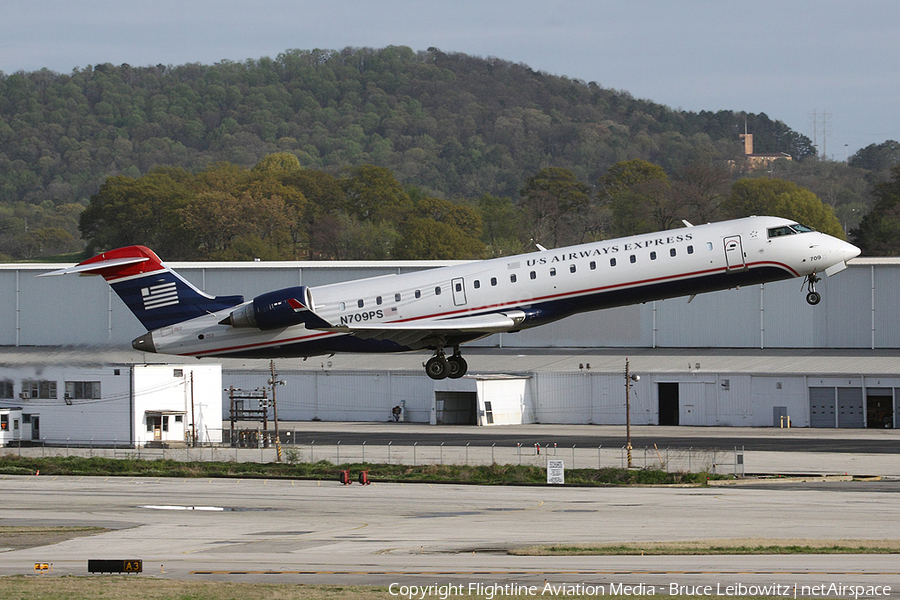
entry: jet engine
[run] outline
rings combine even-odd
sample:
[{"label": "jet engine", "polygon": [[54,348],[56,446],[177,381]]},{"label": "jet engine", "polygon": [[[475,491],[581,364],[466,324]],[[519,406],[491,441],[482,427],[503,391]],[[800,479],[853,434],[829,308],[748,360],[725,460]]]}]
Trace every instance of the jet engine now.
[{"label": "jet engine", "polygon": [[283,328],[303,323],[308,323],[313,315],[312,310],[312,296],[307,286],[298,286],[269,292],[256,297],[252,301],[240,306],[218,324],[240,328],[245,327],[266,330]]}]

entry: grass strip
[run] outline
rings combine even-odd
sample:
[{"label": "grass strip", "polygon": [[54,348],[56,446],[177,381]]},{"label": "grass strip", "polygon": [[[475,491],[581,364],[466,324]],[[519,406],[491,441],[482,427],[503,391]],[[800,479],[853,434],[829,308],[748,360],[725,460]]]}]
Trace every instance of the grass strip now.
[{"label": "grass strip", "polygon": [[[12,454],[0,456],[0,474],[23,475],[90,476],[178,477],[185,478],[248,478],[338,480],[342,470],[350,470],[353,478],[364,469],[368,471],[370,481],[390,482],[465,483],[492,485],[535,485],[546,484],[546,471],[541,467],[521,465],[425,465],[420,466],[359,463],[335,465],[327,461],[313,463],[181,462],[169,459],[146,460],[133,458],[115,459],[100,457],[23,457]],[[567,469],[566,474],[566,486],[705,484],[710,479],[728,479],[732,477],[705,473],[670,473],[659,470],[633,470],[614,468],[597,469]]]},{"label": "grass strip", "polygon": [[650,542],[642,544],[562,545],[535,546],[512,549],[508,553],[518,556],[610,556],[635,555],[754,555],[799,554],[900,554],[900,540],[868,540],[864,541],[838,540],[767,540],[760,543],[750,543],[746,540],[727,540],[723,541],[670,542]]}]

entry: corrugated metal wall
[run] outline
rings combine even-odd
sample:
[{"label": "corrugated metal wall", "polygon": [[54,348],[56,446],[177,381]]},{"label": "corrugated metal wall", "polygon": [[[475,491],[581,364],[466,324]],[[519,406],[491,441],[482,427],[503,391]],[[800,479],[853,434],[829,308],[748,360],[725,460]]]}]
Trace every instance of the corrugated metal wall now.
[{"label": "corrugated metal wall", "polygon": [[[429,422],[434,394],[434,386],[432,381],[420,373],[374,373],[368,372],[288,371],[278,371],[279,378],[286,382],[277,388],[278,415],[280,420],[307,421],[317,419],[328,421],[388,421],[391,417],[391,409],[402,402],[405,407],[405,420],[416,422]],[[263,388],[269,377],[268,372],[261,371],[223,370],[223,385],[227,390],[230,386],[247,391]],[[230,408],[227,391],[223,395],[223,419],[228,421]]]},{"label": "corrugated metal wall", "polygon": [[[895,300],[900,294],[900,264],[872,262],[857,264],[818,285],[824,300],[816,307],[807,306],[800,279],[697,296],[692,302],[679,298],[574,316],[554,324],[514,334],[495,335],[474,344],[487,347],[584,347],[625,347],[834,348],[900,348],[900,319],[896,318]],[[62,277],[34,279],[34,275],[54,269],[50,266],[1,265],[0,274],[0,346],[106,345],[124,347],[144,332],[139,323],[99,278]],[[431,268],[434,263],[363,266],[337,266],[302,263],[298,266],[256,266],[245,263],[201,267],[192,262],[186,266],[174,265],[184,277],[210,294],[243,294],[249,299],[266,291],[302,284],[315,286],[331,282]]]}]

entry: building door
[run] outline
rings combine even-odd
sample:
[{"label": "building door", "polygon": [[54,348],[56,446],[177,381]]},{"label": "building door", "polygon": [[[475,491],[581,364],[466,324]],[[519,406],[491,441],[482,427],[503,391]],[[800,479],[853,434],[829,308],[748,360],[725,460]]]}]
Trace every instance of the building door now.
[{"label": "building door", "polygon": [[31,430],[32,434],[31,436],[32,440],[40,440],[40,417],[37,415],[31,415]]},{"label": "building door", "polygon": [[451,285],[453,300],[455,306],[462,306],[466,304],[466,298],[464,282],[464,278],[456,278],[451,281]]},{"label": "building door", "polygon": [[868,388],[866,391],[866,427],[882,429],[887,428],[893,428],[894,424],[893,396],[891,388]]},{"label": "building door", "polygon": [[436,425],[477,425],[477,392],[459,392],[435,391],[435,409]]},{"label": "building door", "polygon": [[730,236],[723,239],[724,243],[727,271],[745,269],[746,265],[742,248],[741,236]]},{"label": "building door", "polygon": [[838,411],[838,428],[865,428],[865,421],[863,395],[863,388],[851,388],[837,387]]},{"label": "building door", "polygon": [[675,426],[679,425],[679,398],[678,383],[658,383],[659,425],[671,426]]},{"label": "building door", "polygon": [[810,416],[810,427],[815,428],[833,428],[836,426],[835,413],[835,388],[831,387],[809,387],[809,394]]}]

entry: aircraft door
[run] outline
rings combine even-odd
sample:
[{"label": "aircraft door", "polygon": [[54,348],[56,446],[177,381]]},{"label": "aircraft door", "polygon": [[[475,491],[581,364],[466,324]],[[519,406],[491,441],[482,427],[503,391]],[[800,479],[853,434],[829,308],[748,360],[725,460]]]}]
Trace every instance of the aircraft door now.
[{"label": "aircraft door", "polygon": [[451,281],[451,286],[454,304],[456,306],[462,306],[466,304],[465,286],[463,278],[456,278]]},{"label": "aircraft door", "polygon": [[724,246],[726,259],[727,271],[746,269],[746,265],[740,235],[724,237]]}]

